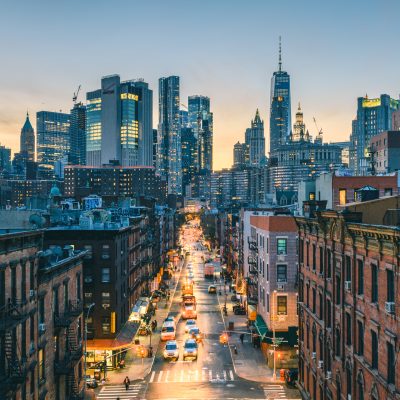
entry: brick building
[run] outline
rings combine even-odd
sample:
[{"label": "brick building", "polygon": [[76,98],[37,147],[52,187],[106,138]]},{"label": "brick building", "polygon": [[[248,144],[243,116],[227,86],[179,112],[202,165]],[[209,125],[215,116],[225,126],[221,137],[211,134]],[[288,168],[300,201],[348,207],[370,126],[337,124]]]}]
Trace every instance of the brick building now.
[{"label": "brick building", "polygon": [[11,233],[0,235],[0,398],[17,400],[32,399],[78,399],[82,385],[81,361],[82,357],[81,334],[77,327],[82,311],[78,301],[82,296],[82,288],[79,284],[82,270],[82,253],[70,251],[66,254],[60,250],[43,252],[43,231]]},{"label": "brick building", "polygon": [[296,217],[299,233],[299,379],[303,398],[318,400],[325,399],[399,399],[400,375],[396,366],[398,347],[399,327],[398,323],[399,309],[395,305],[399,304],[399,253],[400,231],[398,227],[364,224],[361,213],[349,212],[323,211],[310,218]]},{"label": "brick building", "polygon": [[371,138],[371,145],[370,145],[374,163],[374,168],[376,173],[391,173],[400,169],[400,131],[385,131]]}]

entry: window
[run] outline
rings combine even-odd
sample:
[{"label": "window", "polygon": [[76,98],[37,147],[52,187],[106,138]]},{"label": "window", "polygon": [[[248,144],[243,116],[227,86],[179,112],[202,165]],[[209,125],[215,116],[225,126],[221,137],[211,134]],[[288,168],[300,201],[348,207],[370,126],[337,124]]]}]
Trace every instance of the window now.
[{"label": "window", "polygon": [[267,308],[267,312],[269,312],[269,308],[270,300],[269,293],[267,293],[266,299],[267,305],[266,303]]},{"label": "window", "polygon": [[346,370],[346,378],[347,394],[347,398],[350,399],[351,399],[352,393],[352,373],[349,365],[347,365]]},{"label": "window", "polygon": [[335,350],[335,355],[339,357],[340,357],[341,351],[341,347],[340,349],[341,344],[340,329],[337,327],[335,330],[335,345],[336,343]]},{"label": "window", "polygon": [[371,266],[371,302],[375,303],[378,302],[378,269],[377,265],[373,264]]},{"label": "window", "polygon": [[109,283],[110,281],[110,268],[102,268],[102,272],[101,281],[103,283]]},{"label": "window", "polygon": [[45,298],[43,297],[42,296],[39,300],[39,323],[41,324],[45,322]]},{"label": "window", "polygon": [[68,282],[66,282],[63,284],[64,290],[64,310],[67,310],[69,305],[69,295],[68,286]]},{"label": "window", "polygon": [[24,262],[21,266],[21,300],[24,301],[26,300],[26,265]]},{"label": "window", "polygon": [[346,281],[351,281],[351,260],[350,256],[346,255],[345,258],[346,277]]},{"label": "window", "polygon": [[331,251],[329,248],[327,251],[327,277],[330,278],[332,277],[331,262]]},{"label": "window", "polygon": [[363,260],[357,260],[357,270],[358,288],[358,295],[363,295],[364,293],[364,264]]},{"label": "window", "polygon": [[395,373],[396,369],[395,362],[395,352],[393,344],[389,342],[387,342],[387,382],[390,384],[395,384]]},{"label": "window", "polygon": [[279,264],[277,266],[277,282],[286,283],[287,281],[287,265]]},{"label": "window", "polygon": [[76,288],[77,291],[76,296],[77,300],[81,301],[81,274],[79,273],[77,273],[76,276],[77,287]]},{"label": "window", "polygon": [[372,354],[371,365],[373,369],[378,369],[378,338],[377,333],[373,330],[371,330],[371,345],[372,351],[371,349]]},{"label": "window", "polygon": [[320,274],[323,274],[324,270],[324,249],[325,248],[321,247],[319,249],[320,260],[319,261],[319,270]]},{"label": "window", "polygon": [[327,303],[326,315],[327,313],[326,322],[327,328],[331,328],[331,301],[329,300],[327,300],[326,305]]},{"label": "window", "polygon": [[312,311],[315,315],[316,311],[316,289],[314,288],[312,288]]},{"label": "window", "polygon": [[45,380],[45,356],[44,349],[39,349],[38,354],[38,374],[39,382]]},{"label": "window", "polygon": [[341,283],[340,276],[336,276],[336,304],[339,305],[341,304]]},{"label": "window", "polygon": [[53,310],[54,314],[56,317],[59,316],[59,306],[58,291],[58,287],[57,287],[53,289]]},{"label": "window", "polygon": [[392,270],[387,269],[386,271],[387,277],[387,302],[394,302],[394,274]]},{"label": "window", "polygon": [[346,191],[347,193],[346,189],[339,189],[339,205],[345,205],[346,203]]},{"label": "window", "polygon": [[300,239],[299,242],[299,259],[300,263],[303,263],[304,261],[304,243],[303,239]]},{"label": "window", "polygon": [[269,280],[269,264],[267,263],[266,274],[266,278],[268,282]]},{"label": "window", "polygon": [[91,259],[92,257],[92,245],[85,245],[83,249],[87,251],[87,254],[85,256],[86,259]]},{"label": "window", "polygon": [[312,268],[314,272],[316,269],[316,246],[314,243],[312,246]]},{"label": "window", "polygon": [[89,307],[89,305],[93,303],[93,293],[91,292],[85,292],[84,295],[84,303],[85,307]]},{"label": "window", "polygon": [[385,188],[384,191],[384,196],[392,196],[392,188]]},{"label": "window", "polygon": [[111,328],[110,322],[110,318],[108,317],[103,317],[102,320],[102,333],[105,335],[110,334],[110,326]]},{"label": "window", "polygon": [[104,309],[108,309],[110,306],[110,292],[102,292],[101,300],[102,302],[102,306]]},{"label": "window", "polygon": [[358,355],[363,356],[364,354],[364,327],[362,322],[361,321],[357,321],[358,340],[358,347],[357,351]]},{"label": "window", "polygon": [[31,262],[30,263],[30,290],[34,290],[35,288],[34,281],[35,283],[35,265],[33,261]]},{"label": "window", "polygon": [[309,307],[309,289],[310,285],[308,284],[306,284],[306,302],[308,309]]},{"label": "window", "polygon": [[352,331],[351,322],[351,315],[348,313],[346,313],[346,343],[349,347],[352,343],[351,332]]},{"label": "window", "polygon": [[277,296],[277,314],[280,315],[287,315],[287,296]]},{"label": "window", "polygon": [[278,238],[277,241],[277,250],[278,254],[287,254],[287,239],[285,238]]},{"label": "window", "polygon": [[110,257],[110,246],[107,244],[103,244],[102,247],[102,259],[109,259]]},{"label": "window", "polygon": [[323,318],[323,298],[322,293],[319,293],[319,319],[322,320]]},{"label": "window", "polygon": [[306,264],[308,268],[310,266],[309,259],[309,242],[307,242],[306,245]]}]

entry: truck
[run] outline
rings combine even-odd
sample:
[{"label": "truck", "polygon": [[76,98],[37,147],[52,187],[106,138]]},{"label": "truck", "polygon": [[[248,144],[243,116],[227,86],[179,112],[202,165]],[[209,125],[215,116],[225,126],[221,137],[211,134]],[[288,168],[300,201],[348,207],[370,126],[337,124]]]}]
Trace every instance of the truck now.
[{"label": "truck", "polygon": [[211,263],[206,263],[204,267],[204,275],[205,279],[213,279],[214,275],[215,268],[213,264]]}]

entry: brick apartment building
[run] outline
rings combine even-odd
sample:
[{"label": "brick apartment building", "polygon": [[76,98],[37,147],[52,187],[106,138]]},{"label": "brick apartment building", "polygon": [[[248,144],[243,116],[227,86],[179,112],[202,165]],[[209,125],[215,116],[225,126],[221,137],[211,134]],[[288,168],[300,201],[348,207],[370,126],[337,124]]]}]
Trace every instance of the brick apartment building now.
[{"label": "brick apartment building", "polygon": [[400,131],[385,131],[381,133],[372,137],[371,140],[371,149],[373,157],[375,172],[378,173],[391,173],[400,170]]},{"label": "brick apartment building", "polygon": [[82,313],[79,300],[82,296],[82,288],[79,284],[82,268],[83,253],[70,251],[66,253],[61,250],[43,252],[43,231],[31,231],[5,234],[0,235],[0,398],[18,400],[33,399],[78,399],[82,386],[82,379],[81,361],[82,357],[81,332],[76,328]]},{"label": "brick apartment building", "polygon": [[400,231],[399,227],[363,224],[362,213],[349,212],[323,211],[310,218],[296,217],[299,234],[299,381],[303,398],[316,400],[349,399],[398,399],[400,394],[400,373],[396,364],[398,352],[399,328],[399,276]]}]

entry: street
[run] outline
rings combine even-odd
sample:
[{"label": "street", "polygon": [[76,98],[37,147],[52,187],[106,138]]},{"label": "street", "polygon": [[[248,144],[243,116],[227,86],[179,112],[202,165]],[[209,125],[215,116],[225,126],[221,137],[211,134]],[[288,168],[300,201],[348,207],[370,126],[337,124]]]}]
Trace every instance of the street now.
[{"label": "street", "polygon": [[[208,293],[208,286],[214,283],[213,279],[204,279],[204,261],[209,257],[209,253],[200,243],[201,227],[195,227],[191,224],[184,227],[181,244],[190,252],[185,259],[181,273],[176,272],[176,277],[179,281],[175,293],[171,292],[172,298],[169,316],[173,316],[177,320],[176,331],[176,341],[179,347],[179,359],[175,361],[164,360],[163,354],[166,342],[161,341],[158,347],[150,373],[141,381],[133,382],[128,391],[121,385],[103,387],[97,398],[105,400],[114,399],[180,399],[300,399],[298,390],[287,388],[285,383],[269,383],[252,381],[240,378],[236,373],[231,354],[232,348],[220,343],[220,335],[226,328],[222,313],[225,297],[223,289],[221,293]],[[182,287],[193,279],[193,293],[196,298],[197,324],[204,339],[198,345],[197,360],[183,361],[183,349],[186,339],[190,337],[185,331],[185,321],[182,317]],[[214,273],[219,278],[219,270]],[[192,272],[193,277],[189,278]]]}]

